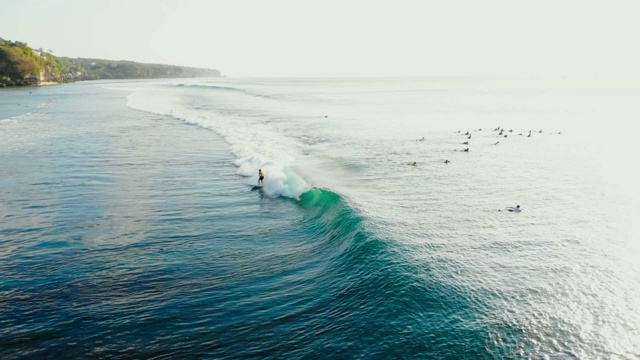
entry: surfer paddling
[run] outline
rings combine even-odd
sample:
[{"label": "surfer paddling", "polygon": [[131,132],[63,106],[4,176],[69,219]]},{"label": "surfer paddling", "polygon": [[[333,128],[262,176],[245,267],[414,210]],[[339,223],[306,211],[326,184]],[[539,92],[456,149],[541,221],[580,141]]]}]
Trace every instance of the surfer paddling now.
[{"label": "surfer paddling", "polygon": [[259,175],[258,184],[262,185],[263,183],[264,178],[264,174],[262,170],[260,169],[259,168],[258,175]]}]

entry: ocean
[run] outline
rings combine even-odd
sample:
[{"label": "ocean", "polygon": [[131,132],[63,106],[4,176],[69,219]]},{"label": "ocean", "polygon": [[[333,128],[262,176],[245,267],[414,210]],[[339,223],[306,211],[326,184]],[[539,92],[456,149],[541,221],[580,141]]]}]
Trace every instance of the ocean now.
[{"label": "ocean", "polygon": [[[634,82],[563,78],[432,77],[392,79],[244,78],[96,81],[36,88],[0,89],[0,359],[120,358],[124,359],[640,359],[640,175],[635,144],[638,132],[640,89]],[[265,172],[264,187],[257,188],[259,168]]]}]

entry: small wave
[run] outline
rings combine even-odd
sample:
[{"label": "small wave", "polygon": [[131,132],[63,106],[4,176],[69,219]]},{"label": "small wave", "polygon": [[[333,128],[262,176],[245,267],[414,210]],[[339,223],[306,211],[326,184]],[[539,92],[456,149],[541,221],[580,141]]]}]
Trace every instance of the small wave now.
[{"label": "small wave", "polygon": [[220,91],[235,92],[255,97],[258,97],[268,99],[274,99],[274,97],[249,91],[242,89],[234,87],[214,85],[198,84],[189,84],[180,83],[176,84],[171,84],[165,85],[171,87],[189,88],[198,89],[215,90]]},{"label": "small wave", "polygon": [[39,113],[33,113],[29,112],[24,114],[23,114],[3,119],[0,119],[0,124],[6,124],[13,123],[17,122],[21,120],[25,120],[37,117],[43,114]]},{"label": "small wave", "polygon": [[39,109],[41,109],[50,107],[53,103],[52,99],[47,101],[43,102],[36,107]]}]

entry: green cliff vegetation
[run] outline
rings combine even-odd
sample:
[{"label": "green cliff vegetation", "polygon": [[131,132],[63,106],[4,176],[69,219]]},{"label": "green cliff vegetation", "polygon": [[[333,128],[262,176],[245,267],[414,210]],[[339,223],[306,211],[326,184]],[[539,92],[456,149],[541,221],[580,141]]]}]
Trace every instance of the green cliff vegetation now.
[{"label": "green cliff vegetation", "polygon": [[44,81],[53,82],[66,82],[73,81],[83,76],[85,72],[81,65],[68,62],[68,61],[60,59],[41,49],[36,50],[28,47],[26,43],[7,41],[0,38],[0,83],[4,85],[33,85],[38,84]]},{"label": "green cliff vegetation", "polygon": [[8,41],[0,38],[0,86],[31,85],[37,85],[43,82],[63,83],[84,80],[111,79],[140,79],[163,78],[198,77],[220,77],[219,70],[174,66],[168,65],[139,63],[128,61],[113,61],[109,60],[57,57],[51,54],[51,49],[47,52],[42,49],[32,49],[25,43],[17,41]]},{"label": "green cliff vegetation", "polygon": [[205,77],[220,77],[220,72],[217,70],[176,66],[159,64],[149,64],[126,61],[116,61],[96,59],[87,59],[79,58],[75,59],[65,58],[61,59],[72,63],[77,64],[86,69],[85,80],[106,79],[138,79],[161,78]]}]

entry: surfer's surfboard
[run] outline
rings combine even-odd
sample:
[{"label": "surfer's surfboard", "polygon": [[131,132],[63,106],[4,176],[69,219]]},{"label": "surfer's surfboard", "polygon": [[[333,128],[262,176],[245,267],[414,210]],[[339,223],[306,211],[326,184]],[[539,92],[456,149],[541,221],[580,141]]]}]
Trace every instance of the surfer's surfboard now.
[{"label": "surfer's surfboard", "polygon": [[263,187],[263,185],[249,185],[253,188],[250,189],[253,190],[262,189]]}]

